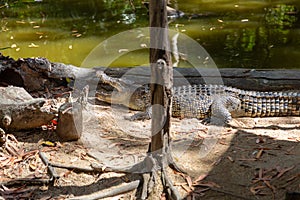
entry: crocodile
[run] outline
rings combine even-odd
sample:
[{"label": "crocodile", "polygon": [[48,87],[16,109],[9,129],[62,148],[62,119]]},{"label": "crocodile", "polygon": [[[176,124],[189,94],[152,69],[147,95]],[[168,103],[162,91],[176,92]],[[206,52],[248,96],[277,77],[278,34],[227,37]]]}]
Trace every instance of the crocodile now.
[{"label": "crocodile", "polygon": [[[222,85],[209,85],[199,84],[197,85],[186,85],[175,87],[173,87],[172,106],[172,116],[182,118],[196,118],[211,122],[213,120],[219,123],[229,123],[232,119],[232,117],[264,117],[279,116],[300,116],[300,93],[292,91],[271,92],[249,91]],[[141,87],[135,86],[133,82],[119,78],[113,78],[107,75],[103,72],[97,72],[97,75],[103,83],[108,84],[117,90],[112,93],[96,92],[95,96],[98,100],[115,104],[121,104],[133,110],[138,110],[144,112],[136,114],[128,119],[134,120],[138,119],[151,118],[151,96],[150,85],[145,85]]]}]

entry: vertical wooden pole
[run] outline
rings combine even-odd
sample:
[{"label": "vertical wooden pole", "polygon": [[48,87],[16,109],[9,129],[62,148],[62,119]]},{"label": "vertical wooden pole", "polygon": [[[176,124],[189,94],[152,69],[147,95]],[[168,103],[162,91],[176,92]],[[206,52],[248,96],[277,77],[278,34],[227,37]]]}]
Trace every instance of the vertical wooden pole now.
[{"label": "vertical wooden pole", "polygon": [[168,33],[168,26],[166,4],[167,4],[166,0],[150,0],[149,10],[150,18],[150,53],[151,75],[152,124],[152,131],[151,142],[149,148],[149,152],[156,161],[155,165],[159,165],[160,170],[153,174],[151,178],[154,179],[155,185],[152,191],[149,195],[149,199],[156,198],[162,194],[165,193],[169,199],[179,200],[181,198],[178,192],[168,177],[166,170],[170,163],[169,161],[173,162],[170,153],[170,144],[169,146],[170,137],[171,101],[172,97],[173,75],[169,42]]},{"label": "vertical wooden pole", "polygon": [[169,129],[171,113],[171,103],[170,99],[172,91],[172,80],[173,75],[170,51],[170,47],[168,35],[168,23],[166,5],[167,4],[166,0],[150,0],[149,8],[150,22],[150,53],[151,75],[151,82],[152,104],[153,105],[152,110],[152,134],[150,148],[149,147],[150,152],[162,153],[164,147],[164,143],[165,136],[169,137]]}]

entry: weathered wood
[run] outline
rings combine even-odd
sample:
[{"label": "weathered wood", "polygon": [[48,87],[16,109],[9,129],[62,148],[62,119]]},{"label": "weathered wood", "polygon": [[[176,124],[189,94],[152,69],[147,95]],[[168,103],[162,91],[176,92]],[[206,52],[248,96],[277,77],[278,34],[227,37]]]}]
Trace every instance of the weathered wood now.
[{"label": "weathered wood", "polygon": [[172,74],[170,50],[170,46],[168,36],[168,25],[166,5],[168,3],[164,0],[151,0],[149,5],[150,27],[150,52],[151,74],[151,101],[152,105],[157,105],[152,108],[152,126],[151,130],[152,134],[150,148],[150,152],[155,153],[162,153],[164,142],[164,134],[168,134],[170,117],[170,100],[172,85]]},{"label": "weathered wood", "polygon": [[[90,85],[90,96],[92,96],[97,87],[103,87],[96,75],[96,71],[103,70],[109,75],[115,77],[119,77],[123,76],[138,83],[149,83],[150,79],[151,71],[149,67],[121,68],[110,68],[98,67],[87,69],[61,63],[53,63],[44,58],[31,58],[15,60],[0,54],[0,86],[6,86],[11,85],[25,88],[33,97],[44,97],[48,98],[58,96],[72,90],[73,85],[80,90],[86,85]],[[200,68],[174,68],[174,86],[185,84],[205,84],[205,80],[219,79],[220,77],[215,75],[218,70],[225,85],[247,90],[273,91],[286,90],[299,90],[300,86],[300,70],[292,69],[293,70],[277,69],[245,69],[241,68],[237,69],[229,68],[222,69]]]},{"label": "weathered wood", "polygon": [[135,189],[139,187],[140,181],[138,180],[136,180],[129,183],[127,183],[117,187],[111,188],[108,190],[104,190],[98,191],[94,193],[87,195],[78,196],[69,198],[66,199],[68,200],[78,200],[95,199],[100,199],[104,198],[111,197],[128,192]]},{"label": "weathered wood", "polygon": [[[50,63],[47,59],[41,58],[37,58],[33,59],[29,58],[25,59],[14,60],[8,57],[6,57],[0,54],[0,86],[6,86],[11,85],[25,88],[25,90],[31,93],[31,95],[42,97],[49,97],[50,94],[56,94],[57,87],[63,87],[67,90],[67,82],[66,78],[71,78],[76,76],[73,75],[77,68],[69,67],[72,72],[68,71],[68,66],[64,65],[63,70],[60,64],[53,64],[56,66],[52,67],[52,63]],[[64,90],[61,88],[60,92]]]},{"label": "weathered wood", "polygon": [[45,107],[46,99],[40,98],[35,99],[30,96],[23,88],[11,87],[7,87],[5,88],[1,87],[0,90],[0,128],[3,128],[5,130],[18,130],[35,128],[48,123],[55,117],[55,113],[51,112],[50,107]]},{"label": "weathered wood", "polygon": [[[292,69],[288,70],[284,69],[255,69],[233,68],[222,68],[217,70],[219,71],[224,84],[225,85],[247,90],[271,91],[290,90],[299,90],[300,86],[300,70]],[[221,78],[214,76],[216,69],[202,68],[174,68],[174,86],[182,85],[187,83],[192,84],[210,84],[203,81],[205,80],[217,79]],[[106,73],[111,76],[118,77],[124,76],[128,79],[136,81],[138,83],[143,83],[149,80],[150,74],[150,69],[147,67],[141,67],[139,68],[109,68],[105,69]],[[208,74],[212,74],[211,76]]]},{"label": "weathered wood", "polygon": [[59,110],[58,119],[58,123],[56,131],[57,135],[61,138],[62,141],[70,141],[77,140],[81,137],[83,129],[83,128],[82,105],[80,103],[76,102],[70,103],[68,102],[60,106]]},{"label": "weathered wood", "polygon": [[152,171],[148,185],[153,185],[150,180],[154,180],[154,186],[148,187],[149,199],[156,198],[164,193],[167,193],[167,198],[170,199],[182,199],[181,198],[177,191],[173,186],[172,182],[169,180],[166,172],[169,165],[169,157],[168,153],[172,153],[169,151],[170,133],[171,108],[173,81],[173,73],[170,47],[168,35],[167,4],[167,0],[150,0],[149,8],[150,22],[150,53],[151,75],[151,81],[150,85],[151,93],[152,115],[151,128],[151,141],[148,153],[152,155],[156,162],[156,170]]}]

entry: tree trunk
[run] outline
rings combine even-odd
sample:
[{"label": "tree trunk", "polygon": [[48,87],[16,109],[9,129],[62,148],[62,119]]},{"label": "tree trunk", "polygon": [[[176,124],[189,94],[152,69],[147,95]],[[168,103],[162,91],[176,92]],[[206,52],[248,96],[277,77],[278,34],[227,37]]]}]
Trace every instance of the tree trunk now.
[{"label": "tree trunk", "polygon": [[168,133],[168,128],[170,120],[170,99],[172,84],[172,76],[173,78],[170,55],[170,50],[168,36],[168,30],[166,4],[165,0],[154,0],[150,2],[150,52],[151,74],[151,81],[152,103],[153,107],[152,128],[152,140],[150,148],[150,152],[161,151],[163,147],[163,135]]},{"label": "tree trunk", "polygon": [[161,169],[151,173],[151,178],[155,184],[149,196],[150,199],[165,195],[171,199],[179,199],[181,198],[169,179],[166,170],[169,164],[168,153],[170,130],[171,108],[171,101],[173,81],[173,74],[171,61],[170,48],[168,36],[168,26],[166,4],[168,3],[164,0],[151,0],[149,9],[150,19],[150,53],[151,75],[151,99],[152,107],[151,142],[149,148],[149,154],[155,159],[156,169]]}]

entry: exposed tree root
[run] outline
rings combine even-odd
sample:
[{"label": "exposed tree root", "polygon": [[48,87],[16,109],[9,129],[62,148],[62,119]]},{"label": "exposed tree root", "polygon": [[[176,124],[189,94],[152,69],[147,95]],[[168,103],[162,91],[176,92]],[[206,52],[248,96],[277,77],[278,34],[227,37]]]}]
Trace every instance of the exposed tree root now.
[{"label": "exposed tree root", "polygon": [[110,197],[125,193],[131,191],[135,189],[139,186],[140,182],[140,180],[136,180],[129,183],[123,185],[116,188],[111,189],[107,189],[107,191],[98,191],[94,193],[87,195],[80,196],[69,198],[67,199],[70,200],[85,200],[87,199],[91,200],[103,198]]}]

